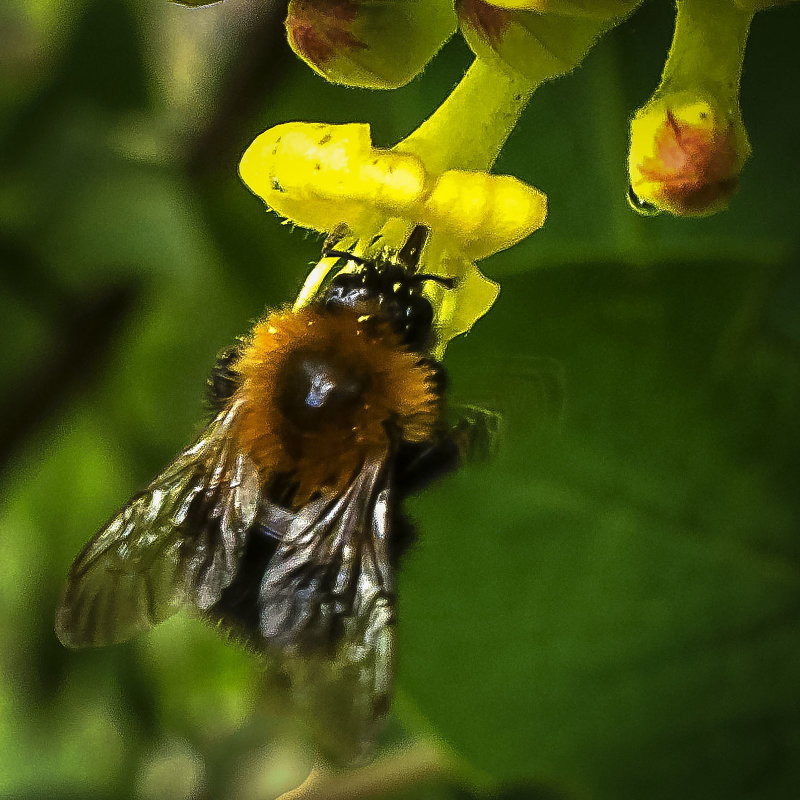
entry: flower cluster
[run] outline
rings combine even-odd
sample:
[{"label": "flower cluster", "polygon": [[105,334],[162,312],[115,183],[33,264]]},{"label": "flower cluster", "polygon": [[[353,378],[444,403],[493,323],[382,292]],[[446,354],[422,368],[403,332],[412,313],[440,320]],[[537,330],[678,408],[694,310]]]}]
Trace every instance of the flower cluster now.
[{"label": "flower cluster", "polygon": [[[367,124],[333,126],[291,123],[266,131],[250,146],[241,163],[242,180],[272,209],[294,224],[326,232],[345,222],[353,236],[350,246],[359,251],[379,233],[386,245],[399,245],[414,225],[423,222],[433,232],[423,257],[425,272],[457,278],[455,290],[446,291],[434,284],[427,288],[437,312],[440,352],[452,337],[467,330],[491,306],[499,290],[497,284],[481,274],[474,262],[518,241],[544,224],[547,203],[543,193],[513,177],[488,172],[529,97],[539,84],[572,70],[602,33],[632,12],[640,0],[424,0],[290,0],[286,22],[288,39],[295,52],[328,81],[378,89],[395,88],[410,81],[459,27],[478,58],[445,104],[411,136],[388,151],[373,148]],[[313,294],[330,267],[324,258],[309,277],[297,303],[301,305]]]},{"label": "flower cluster", "polygon": [[600,34],[634,10],[642,0],[461,0],[455,3],[451,0],[291,0],[286,24],[290,45],[310,66],[331,81],[372,88],[394,88],[405,84],[421,70],[458,27],[478,57],[499,61],[506,69],[514,69],[538,82],[556,77],[574,68]]},{"label": "flower cluster", "polygon": [[[264,132],[249,148],[240,164],[243,181],[273,209],[292,223],[325,233],[345,222],[353,235],[350,245],[357,253],[378,234],[387,245],[399,245],[414,225],[423,222],[433,233],[423,257],[425,272],[458,278],[455,292],[430,286],[442,345],[468,328],[491,306],[499,287],[479,272],[474,261],[509,246],[543,225],[547,200],[541,192],[512,177],[488,173],[531,94],[540,84],[573,70],[601,35],[633,13],[643,0],[290,0],[285,24],[289,42],[299,57],[329,81],[381,90],[402,86],[420,72],[448,38],[459,30],[475,54],[476,61],[443,106],[406,140],[387,150],[373,148],[367,124],[333,126],[289,123]],[[756,12],[789,0],[677,0],[676,28],[659,87],[632,119],[629,152],[630,204],[642,214],[666,211],[678,216],[704,215],[725,208],[751,150],[738,105],[739,84],[749,24]],[[298,302],[302,306],[332,266],[323,260],[311,274]],[[175,0],[196,6],[201,0]]]}]

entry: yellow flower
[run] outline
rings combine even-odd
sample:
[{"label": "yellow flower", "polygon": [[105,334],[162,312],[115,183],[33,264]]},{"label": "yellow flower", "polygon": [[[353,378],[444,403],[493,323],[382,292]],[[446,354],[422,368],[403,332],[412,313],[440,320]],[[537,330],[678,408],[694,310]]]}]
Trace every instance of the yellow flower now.
[{"label": "yellow flower", "polygon": [[[401,243],[414,224],[425,224],[433,233],[425,254],[424,271],[458,278],[457,288],[443,292],[438,286],[430,289],[439,312],[437,321],[442,343],[467,330],[491,306],[499,290],[496,284],[483,276],[472,262],[516,243],[543,224],[546,214],[546,196],[516,178],[477,171],[448,169],[437,174],[428,170],[420,157],[411,152],[373,148],[368,124],[331,125],[296,122],[277,126],[260,135],[245,152],[239,168],[243,181],[272,209],[292,223],[318,231],[330,231],[344,222],[359,242],[366,243],[379,232],[388,245]],[[331,265],[322,263],[310,278],[300,302],[310,296]]]}]

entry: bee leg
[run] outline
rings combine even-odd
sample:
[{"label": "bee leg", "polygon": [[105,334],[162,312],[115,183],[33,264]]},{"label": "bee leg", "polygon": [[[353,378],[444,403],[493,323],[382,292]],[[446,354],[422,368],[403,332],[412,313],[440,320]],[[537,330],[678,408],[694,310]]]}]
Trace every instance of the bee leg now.
[{"label": "bee leg", "polygon": [[460,463],[467,462],[484,462],[494,459],[499,452],[502,435],[502,419],[500,415],[490,410],[476,406],[465,405],[459,407],[460,415],[459,420],[449,433],[458,448],[460,456]]},{"label": "bee leg", "polygon": [[439,440],[428,443],[404,443],[397,454],[394,470],[394,485],[401,499],[426,487],[436,479],[456,469],[460,462],[460,453],[456,441],[450,438],[449,432]]},{"label": "bee leg", "polygon": [[323,257],[327,257],[333,254],[338,244],[351,233],[346,223],[341,222],[329,233],[324,242],[322,249],[322,253]]},{"label": "bee leg", "polygon": [[215,414],[221,411],[238,388],[240,381],[240,375],[233,367],[241,354],[241,346],[237,344],[220,351],[207,381],[206,398],[211,411]]},{"label": "bee leg", "polygon": [[435,441],[427,443],[404,443],[398,451],[395,466],[395,486],[401,498],[423,489],[438,478],[443,476],[469,461],[483,462],[492,459],[498,453],[501,425],[501,417],[494,412],[474,406],[466,406],[461,408],[461,416],[458,422]]},{"label": "bee leg", "polygon": [[394,506],[392,513],[392,533],[389,545],[389,556],[392,567],[397,569],[401,559],[417,539],[417,530],[415,524],[404,512],[399,503]]},{"label": "bee leg", "polygon": [[[466,461],[486,461],[497,453],[500,427],[500,416],[493,412],[477,407],[470,406],[462,409],[462,415],[458,422],[435,441],[427,443],[403,443],[397,453],[394,469],[394,485],[400,501],[409,495],[421,490],[437,479],[455,470]],[[412,544],[416,537],[415,527],[402,510],[402,502],[398,502],[394,507],[390,558],[393,566],[397,566],[399,560]]]}]

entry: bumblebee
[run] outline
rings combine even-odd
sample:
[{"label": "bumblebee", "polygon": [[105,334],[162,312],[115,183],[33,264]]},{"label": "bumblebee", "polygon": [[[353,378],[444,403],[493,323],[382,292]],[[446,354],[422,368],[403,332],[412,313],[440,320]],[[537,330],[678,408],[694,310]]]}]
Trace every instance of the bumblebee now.
[{"label": "bumblebee", "polygon": [[469,425],[445,423],[443,366],[428,355],[434,335],[432,307],[421,291],[427,280],[453,287],[447,279],[421,274],[417,267],[428,229],[418,225],[399,252],[384,248],[369,260],[327,243],[322,254],[346,262],[304,309],[274,311],[256,324],[251,334],[220,355],[207,384],[213,417],[201,434],[97,533],[75,559],[56,616],[56,632],[62,644],[74,648],[121,643],[185,608],[222,627],[257,650],[288,681],[296,709],[312,724],[319,748],[332,762],[353,763],[367,757],[390,704],[396,603],[393,574],[414,533],[401,512],[402,499],[438,475],[457,467],[467,451]]}]

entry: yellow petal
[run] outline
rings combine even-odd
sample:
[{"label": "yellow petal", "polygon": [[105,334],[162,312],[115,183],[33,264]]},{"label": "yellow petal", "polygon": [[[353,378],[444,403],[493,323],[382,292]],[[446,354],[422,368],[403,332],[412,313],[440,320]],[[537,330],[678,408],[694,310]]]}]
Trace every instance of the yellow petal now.
[{"label": "yellow petal", "polygon": [[500,291],[499,284],[485,276],[474,263],[465,260],[461,269],[461,277],[458,285],[452,290],[437,290],[442,293],[434,305],[437,309],[437,348],[434,354],[436,358],[441,358],[448,342],[457,336],[469,331],[478,320],[487,313],[495,301]]},{"label": "yellow petal", "polygon": [[288,123],[272,128],[257,138],[244,154],[239,168],[243,180],[268,206],[297,225],[327,232],[343,222],[357,234],[374,232],[392,217],[423,224],[447,237],[458,251],[479,259],[515,243],[543,225],[546,214],[546,195],[513,177],[455,170],[436,175],[428,174],[421,160],[412,153],[373,148],[367,124],[328,125],[305,123]]},{"label": "yellow petal", "polygon": [[459,243],[460,249],[472,258],[481,258],[513,245],[543,225],[547,209],[546,195],[512,176],[492,175],[487,173],[450,170],[439,177],[424,205],[422,221],[435,231],[441,231]]},{"label": "yellow petal", "polygon": [[369,124],[330,125],[294,122],[277,126],[260,135],[245,152],[240,163],[240,174],[246,185],[275,211],[298,225],[322,231],[331,230],[341,221],[357,232],[373,227],[376,217],[401,212],[418,203],[425,192],[425,170],[419,159],[412,155],[371,148]]}]

